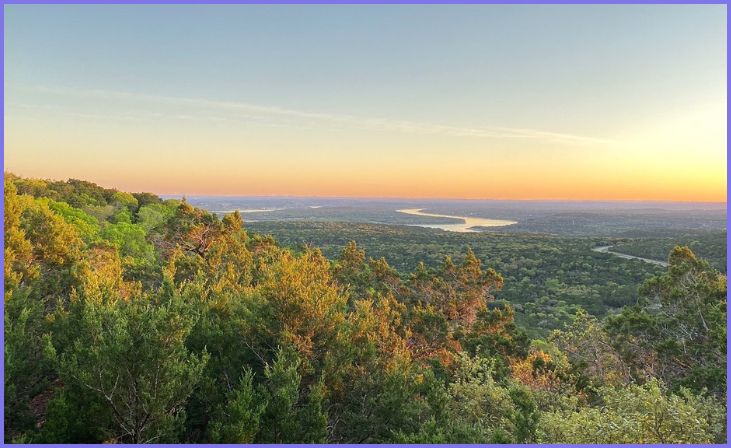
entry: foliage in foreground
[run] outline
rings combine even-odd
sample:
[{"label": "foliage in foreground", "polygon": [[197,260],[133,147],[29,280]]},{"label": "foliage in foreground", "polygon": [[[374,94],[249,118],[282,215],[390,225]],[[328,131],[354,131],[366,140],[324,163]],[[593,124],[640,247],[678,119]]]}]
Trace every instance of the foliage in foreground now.
[{"label": "foliage in foreground", "polygon": [[221,219],[180,201],[163,201],[153,195],[121,193],[81,181],[53,182],[9,177],[5,184],[5,441],[10,442],[124,442],[253,443],[328,442],[351,443],[409,442],[576,443],[705,443],[725,441],[726,278],[685,248],[674,248],[667,272],[648,281],[640,291],[641,301],[605,321],[580,310],[566,326],[545,339],[530,340],[515,323],[512,308],[493,299],[506,280],[469,250],[458,263],[447,257],[437,270],[421,265],[411,274],[401,275],[383,259],[370,259],[352,242],[332,261],[314,247],[295,252],[278,246],[272,238],[248,233],[236,212]]}]

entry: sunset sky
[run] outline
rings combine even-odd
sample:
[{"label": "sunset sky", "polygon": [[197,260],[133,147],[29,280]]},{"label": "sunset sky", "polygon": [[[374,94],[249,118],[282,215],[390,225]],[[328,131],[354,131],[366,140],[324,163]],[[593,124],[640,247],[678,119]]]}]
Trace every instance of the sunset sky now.
[{"label": "sunset sky", "polygon": [[79,178],[127,191],[150,191],[160,194],[271,195],[525,199],[622,199],[726,201],[726,5],[666,6],[313,6],[89,6],[5,5],[5,169],[22,176],[60,179]]}]

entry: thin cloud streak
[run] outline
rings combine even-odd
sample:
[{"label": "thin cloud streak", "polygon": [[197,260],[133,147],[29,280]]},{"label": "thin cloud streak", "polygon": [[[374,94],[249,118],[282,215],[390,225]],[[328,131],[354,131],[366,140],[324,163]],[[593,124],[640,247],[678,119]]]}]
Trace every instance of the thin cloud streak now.
[{"label": "thin cloud streak", "polygon": [[[244,114],[248,118],[256,118],[277,117],[287,119],[293,119],[372,130],[393,131],[426,135],[430,134],[463,137],[498,139],[524,139],[545,140],[574,145],[604,145],[616,143],[610,139],[532,129],[501,127],[465,127],[401,120],[374,118],[305,111],[248,103],[162,95],[157,95],[98,89],[75,89],[39,86],[22,88],[42,93],[106,100],[141,101],[173,106],[180,106],[196,109],[210,109]],[[175,119],[179,113],[166,115]],[[189,117],[192,111],[188,110],[185,115]]]}]

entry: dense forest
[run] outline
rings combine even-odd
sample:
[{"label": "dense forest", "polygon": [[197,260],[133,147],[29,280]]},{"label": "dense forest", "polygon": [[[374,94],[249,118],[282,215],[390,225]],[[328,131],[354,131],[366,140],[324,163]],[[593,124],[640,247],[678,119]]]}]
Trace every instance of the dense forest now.
[{"label": "dense forest", "polygon": [[[583,252],[564,247],[573,240],[556,238],[552,244],[536,245],[530,236],[489,236],[480,247],[457,247],[458,253],[432,259],[443,250],[408,253],[424,262],[389,264],[381,249],[368,254],[354,242],[343,241],[338,253],[325,253],[313,245],[280,246],[273,237],[248,231],[237,212],[220,217],[178,200],[164,200],[149,193],[125,193],[78,180],[56,181],[25,179],[5,173],[5,265],[5,441],[31,443],[65,442],[190,443],[717,443],[726,442],[726,276],[687,247],[670,248],[667,270],[637,261],[623,264],[619,273],[605,263],[592,268],[592,257],[606,261],[608,254],[591,254],[573,260],[568,255]],[[538,303],[544,287],[568,288],[577,299],[557,329],[536,335],[515,321],[514,305]],[[635,291],[600,289],[608,283],[597,276],[630,275],[640,285]],[[536,281],[534,297],[511,297],[511,283]],[[616,310],[610,313],[581,306],[597,301]]]},{"label": "dense forest", "polygon": [[[504,286],[494,293],[497,302],[509,302],[514,309],[516,322],[532,337],[544,337],[569,322],[577,311],[582,308],[599,318],[617,312],[626,305],[637,303],[639,287],[644,281],[663,272],[661,267],[636,260],[623,260],[612,255],[591,251],[593,247],[608,244],[630,244],[627,239],[600,237],[573,237],[539,234],[523,234],[488,232],[465,233],[449,232],[412,226],[325,222],[287,222],[265,221],[250,223],[250,228],[260,233],[274,235],[281,244],[299,250],[309,246],[319,247],[328,258],[335,259],[350,240],[354,241],[372,257],[378,259],[382,257],[400,273],[414,272],[422,262],[427,268],[438,269],[447,255],[459,262],[463,261],[465,251],[470,248],[479,259],[488,261],[490,266],[504,277]],[[667,259],[667,254],[658,259]]]},{"label": "dense forest", "polygon": [[706,260],[715,268],[722,272],[726,273],[726,232],[710,231],[700,231],[690,232],[686,231],[670,236],[661,236],[652,235],[645,238],[635,238],[625,241],[621,241],[614,245],[613,250],[626,254],[655,259],[664,259],[676,244],[686,246],[697,255]]}]

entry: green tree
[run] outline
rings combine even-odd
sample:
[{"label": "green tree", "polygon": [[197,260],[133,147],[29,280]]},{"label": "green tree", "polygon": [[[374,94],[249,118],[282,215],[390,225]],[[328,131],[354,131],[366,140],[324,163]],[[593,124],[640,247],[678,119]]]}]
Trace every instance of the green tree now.
[{"label": "green tree", "polygon": [[27,203],[25,199],[17,195],[14,183],[6,178],[4,185],[4,277],[5,302],[11,297],[12,291],[25,282],[35,279],[38,275],[38,266],[34,263],[33,252],[33,247],[21,225],[21,217]]},{"label": "green tree", "polygon": [[74,227],[84,242],[88,244],[97,240],[100,229],[100,225],[96,218],[92,216],[80,209],[73,207],[66,203],[57,201],[50,199],[43,199],[39,202],[46,203],[51,210],[63,218],[66,222]]},{"label": "green tree", "polygon": [[692,394],[688,389],[681,389],[678,394],[668,394],[660,381],[653,380],[642,386],[634,385],[619,387],[605,387],[600,390],[601,405],[594,407],[579,407],[562,411],[544,413],[540,418],[537,433],[539,442],[544,443],[623,444],[650,443],[690,443],[694,444],[718,442],[723,429],[724,415],[723,407],[713,400]]},{"label": "green tree", "polygon": [[274,362],[266,367],[264,375],[266,380],[263,393],[266,398],[267,405],[262,417],[262,426],[256,442],[265,443],[325,443],[327,435],[327,416],[322,406],[323,398],[321,385],[316,384],[310,387],[309,394],[305,394],[301,389],[301,376],[298,371],[301,365],[301,361],[295,352],[280,349]]},{"label": "green tree", "polygon": [[624,309],[620,315],[608,319],[608,330],[623,356],[634,369],[636,378],[656,376],[662,379],[673,389],[683,386],[699,391],[706,388],[720,398],[726,395],[726,294],[727,290],[726,277],[711,267],[706,261],[699,259],[686,247],[676,247],[670,255],[667,273],[648,280],[641,288],[642,300],[635,306]]},{"label": "green tree", "polygon": [[50,337],[50,328],[45,320],[43,303],[20,292],[5,304],[4,317],[4,380],[5,394],[4,399],[5,439],[8,443],[12,438],[34,431],[38,404],[32,408],[33,401],[48,389],[51,382],[55,376],[54,361],[55,352]]},{"label": "green tree", "polygon": [[133,266],[148,266],[154,263],[156,257],[153,246],[147,241],[145,231],[141,226],[127,222],[119,222],[115,224],[108,223],[101,229],[101,237],[113,245],[118,249],[126,264]]},{"label": "green tree", "polygon": [[333,270],[333,276],[344,289],[344,293],[355,299],[368,297],[368,292],[370,285],[370,271],[366,261],[365,251],[358,249],[356,241],[350,241],[341,253],[334,265]]},{"label": "green tree", "polygon": [[[185,342],[196,318],[178,296],[168,288],[157,296],[132,298],[128,301],[107,297],[105,301],[91,300],[79,295],[71,317],[75,334],[70,345],[61,356],[62,381],[90,391],[111,411],[113,425],[103,431],[114,440],[135,443],[174,441],[184,413],[184,405],[200,377],[207,360],[207,355],[195,356],[186,349]],[[83,409],[86,403],[78,402],[74,405]]]},{"label": "green tree", "polygon": [[253,383],[254,373],[250,370],[246,370],[238,383],[227,395],[225,404],[221,405],[215,418],[210,424],[210,438],[213,443],[253,443],[260,428],[261,417],[267,406],[267,402],[256,390]]},{"label": "green tree", "polygon": [[175,209],[167,205],[160,203],[152,203],[148,204],[142,205],[137,212],[137,222],[147,233],[168,221],[175,213]]},{"label": "green tree", "polygon": [[479,357],[471,358],[464,354],[459,354],[457,370],[454,378],[448,387],[450,420],[461,421],[463,426],[467,426],[484,441],[502,442],[510,440],[515,430],[513,418],[518,412],[508,389],[497,384],[493,378],[493,370],[492,361]]},{"label": "green tree", "polygon": [[596,317],[589,315],[585,310],[580,310],[575,314],[571,323],[565,325],[563,330],[554,330],[549,339],[567,355],[572,364],[596,385],[613,384],[621,384],[629,382],[629,374],[627,366],[613,346],[609,336],[602,324]]}]

